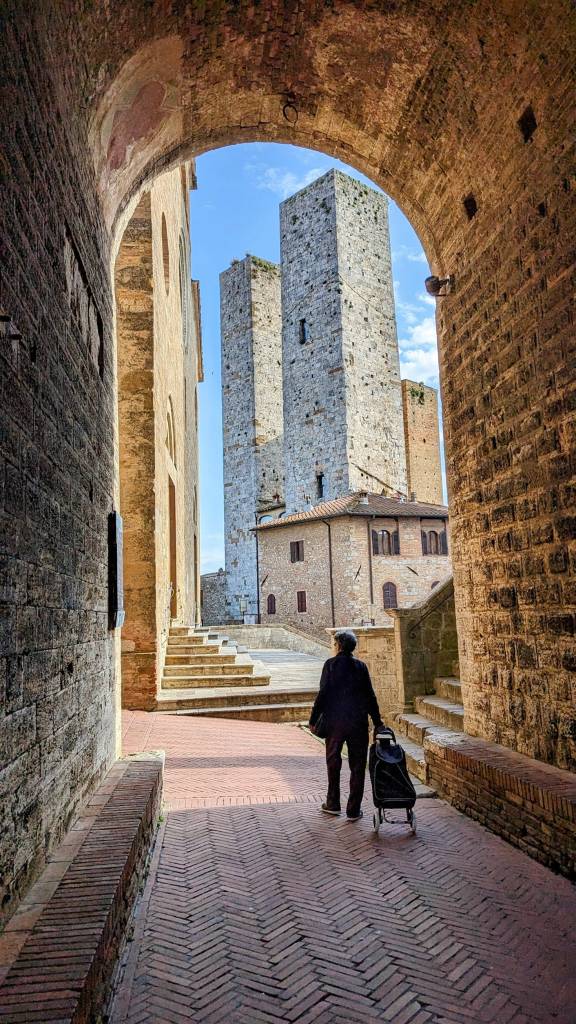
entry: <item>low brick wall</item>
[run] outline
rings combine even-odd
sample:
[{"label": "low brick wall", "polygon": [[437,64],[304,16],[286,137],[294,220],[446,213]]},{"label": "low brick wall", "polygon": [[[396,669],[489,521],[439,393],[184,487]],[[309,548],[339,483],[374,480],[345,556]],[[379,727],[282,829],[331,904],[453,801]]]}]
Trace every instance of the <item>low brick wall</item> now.
[{"label": "low brick wall", "polygon": [[214,627],[221,633],[235,640],[240,644],[252,649],[283,648],[326,659],[331,656],[331,649],[329,640],[317,640],[308,634],[284,625],[276,625],[272,626],[257,624],[251,625],[225,625]]},{"label": "low brick wall", "polygon": [[145,754],[117,761],[60,846],[49,859],[45,871],[29,891],[0,938],[0,1023],[11,1024],[16,1021],[57,1021],[61,1024],[84,1024],[99,1017],[152,844],[159,815],[162,791],[163,757],[158,754]]},{"label": "low brick wall", "polygon": [[435,787],[440,795],[462,811],[548,867],[570,878],[576,876],[576,776],[491,742],[461,734],[452,736],[445,733],[426,736],[424,746],[429,775],[429,784]]}]

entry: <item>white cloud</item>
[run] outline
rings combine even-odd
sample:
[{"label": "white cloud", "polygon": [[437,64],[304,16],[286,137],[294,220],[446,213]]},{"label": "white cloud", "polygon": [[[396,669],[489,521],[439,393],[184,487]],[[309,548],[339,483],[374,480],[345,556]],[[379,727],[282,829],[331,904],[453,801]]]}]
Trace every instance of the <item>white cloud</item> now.
[{"label": "white cloud", "polygon": [[402,377],[424,383],[437,388],[439,384],[438,357],[435,321],[433,316],[426,316],[408,326],[405,336],[399,339],[401,373]]},{"label": "white cloud", "polygon": [[392,252],[392,256],[393,260],[404,260],[408,262],[423,264],[428,266],[428,261],[422,248],[415,250],[410,248],[410,247],[403,244]]},{"label": "white cloud", "polygon": [[270,191],[278,195],[283,200],[310,184],[325,172],[325,168],[315,167],[308,170],[303,174],[299,174],[281,167],[271,166],[266,166],[259,164],[246,164],[245,171],[252,176],[255,185],[258,189]]}]

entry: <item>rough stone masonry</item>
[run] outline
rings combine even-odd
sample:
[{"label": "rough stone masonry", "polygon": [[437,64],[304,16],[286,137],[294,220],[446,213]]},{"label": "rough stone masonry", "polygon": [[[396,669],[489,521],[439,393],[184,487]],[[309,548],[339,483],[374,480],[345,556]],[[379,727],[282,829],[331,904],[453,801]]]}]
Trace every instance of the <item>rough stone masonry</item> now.
[{"label": "rough stone masonry", "polygon": [[337,498],[352,491],[367,490],[406,496],[407,486],[399,358],[396,330],[386,196],[337,170],[332,170],[281,204],[282,330],[284,417],[285,504],[288,513],[301,511],[322,500]]}]

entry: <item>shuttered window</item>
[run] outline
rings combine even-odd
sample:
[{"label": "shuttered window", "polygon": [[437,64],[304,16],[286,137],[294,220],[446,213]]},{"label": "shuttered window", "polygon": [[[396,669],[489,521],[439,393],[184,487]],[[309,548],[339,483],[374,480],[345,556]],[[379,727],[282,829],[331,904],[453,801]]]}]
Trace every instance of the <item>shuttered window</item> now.
[{"label": "shuttered window", "polygon": [[294,541],[290,543],[290,559],[292,563],[304,561],[304,541]]},{"label": "shuttered window", "polygon": [[392,582],[386,582],[383,587],[383,603],[384,609],[397,607],[397,592],[396,585]]},{"label": "shuttered window", "polygon": [[306,612],[307,608],[306,593],[305,591],[297,591],[297,608],[298,612]]},{"label": "shuttered window", "polygon": [[399,535],[398,531],[391,532],[387,530],[379,530],[381,531],[372,530],[372,551],[374,555],[386,555],[399,554],[400,550]]},{"label": "shuttered window", "polygon": [[276,599],[274,594],[269,594],[267,598],[267,612],[270,616],[276,614]]}]

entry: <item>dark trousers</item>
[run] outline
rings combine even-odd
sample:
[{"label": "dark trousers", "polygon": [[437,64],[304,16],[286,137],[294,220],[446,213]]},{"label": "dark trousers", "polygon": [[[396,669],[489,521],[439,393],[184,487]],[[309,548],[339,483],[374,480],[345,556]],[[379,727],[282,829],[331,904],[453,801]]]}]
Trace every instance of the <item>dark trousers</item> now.
[{"label": "dark trousers", "polygon": [[368,732],[366,728],[347,734],[337,733],[326,738],[326,759],[328,778],[328,784],[327,805],[330,810],[340,811],[340,776],[342,761],[341,753],[343,745],[347,743],[350,774],[350,791],[346,811],[349,816],[358,816],[363,796],[368,748]]}]

